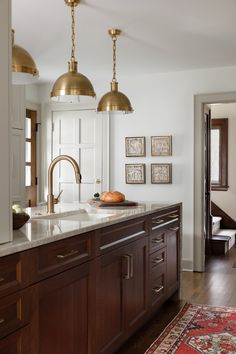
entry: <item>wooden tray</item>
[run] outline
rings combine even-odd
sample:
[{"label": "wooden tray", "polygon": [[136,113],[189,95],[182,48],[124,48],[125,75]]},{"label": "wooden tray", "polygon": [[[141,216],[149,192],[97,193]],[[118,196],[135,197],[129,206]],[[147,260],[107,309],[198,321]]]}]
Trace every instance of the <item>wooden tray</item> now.
[{"label": "wooden tray", "polygon": [[98,199],[92,199],[87,202],[91,205],[91,206],[103,208],[110,207],[115,207],[113,208],[122,207],[128,207],[137,206],[138,204],[137,202],[125,200],[124,202],[116,202],[110,203],[104,202]]}]

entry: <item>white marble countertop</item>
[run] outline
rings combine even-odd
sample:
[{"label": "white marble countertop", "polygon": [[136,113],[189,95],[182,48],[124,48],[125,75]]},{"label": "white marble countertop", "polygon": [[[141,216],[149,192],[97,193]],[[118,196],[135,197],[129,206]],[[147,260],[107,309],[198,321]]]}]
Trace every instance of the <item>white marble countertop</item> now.
[{"label": "white marble countertop", "polygon": [[61,204],[55,205],[55,214],[46,214],[46,206],[42,206],[33,208],[27,208],[26,211],[31,217],[27,223],[20,229],[13,232],[13,241],[0,245],[0,257],[18,252],[42,245],[93,230],[128,220],[155,212],[155,211],[179,204],[180,203],[161,203],[153,202],[143,203],[143,202],[134,207],[114,208],[95,208],[86,203],[76,204]]}]

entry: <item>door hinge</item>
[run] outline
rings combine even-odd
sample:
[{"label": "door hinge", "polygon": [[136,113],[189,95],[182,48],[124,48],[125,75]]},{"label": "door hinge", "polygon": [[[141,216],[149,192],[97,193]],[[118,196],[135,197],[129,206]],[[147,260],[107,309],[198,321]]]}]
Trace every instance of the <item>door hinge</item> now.
[{"label": "door hinge", "polygon": [[35,185],[38,185],[38,177],[35,177]]}]

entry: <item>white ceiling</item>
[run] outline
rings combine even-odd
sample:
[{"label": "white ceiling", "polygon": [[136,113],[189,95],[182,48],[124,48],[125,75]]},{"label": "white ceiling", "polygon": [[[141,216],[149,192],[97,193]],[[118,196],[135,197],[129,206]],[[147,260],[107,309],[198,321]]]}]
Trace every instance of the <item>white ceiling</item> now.
[{"label": "white ceiling", "polygon": [[[117,76],[130,75],[154,73],[212,67],[236,65],[236,25],[235,21],[236,9],[236,0],[88,0],[81,0],[80,4],[76,9],[76,51],[79,64],[79,71],[91,79],[112,78],[112,42],[107,33],[108,29],[114,27],[122,29],[123,34],[118,40],[117,46],[118,56]],[[37,63],[42,81],[54,81],[58,76],[67,71],[67,62],[70,56],[70,33],[71,27],[70,8],[65,5],[64,0],[12,0],[12,26],[15,30],[15,42],[29,51]]]}]

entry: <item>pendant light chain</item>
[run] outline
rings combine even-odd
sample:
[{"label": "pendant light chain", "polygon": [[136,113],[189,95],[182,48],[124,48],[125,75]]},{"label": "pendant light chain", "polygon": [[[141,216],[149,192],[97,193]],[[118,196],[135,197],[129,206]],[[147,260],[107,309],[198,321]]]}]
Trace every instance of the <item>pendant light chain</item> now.
[{"label": "pendant light chain", "polygon": [[72,33],[71,38],[72,42],[71,55],[71,60],[74,61],[75,59],[75,15],[74,17],[75,12],[74,9],[75,9],[73,4],[71,7],[71,8],[72,26],[71,24]]},{"label": "pendant light chain", "polygon": [[116,82],[116,42],[117,38],[116,36],[112,36],[113,44],[113,76],[112,81],[115,82]]}]

